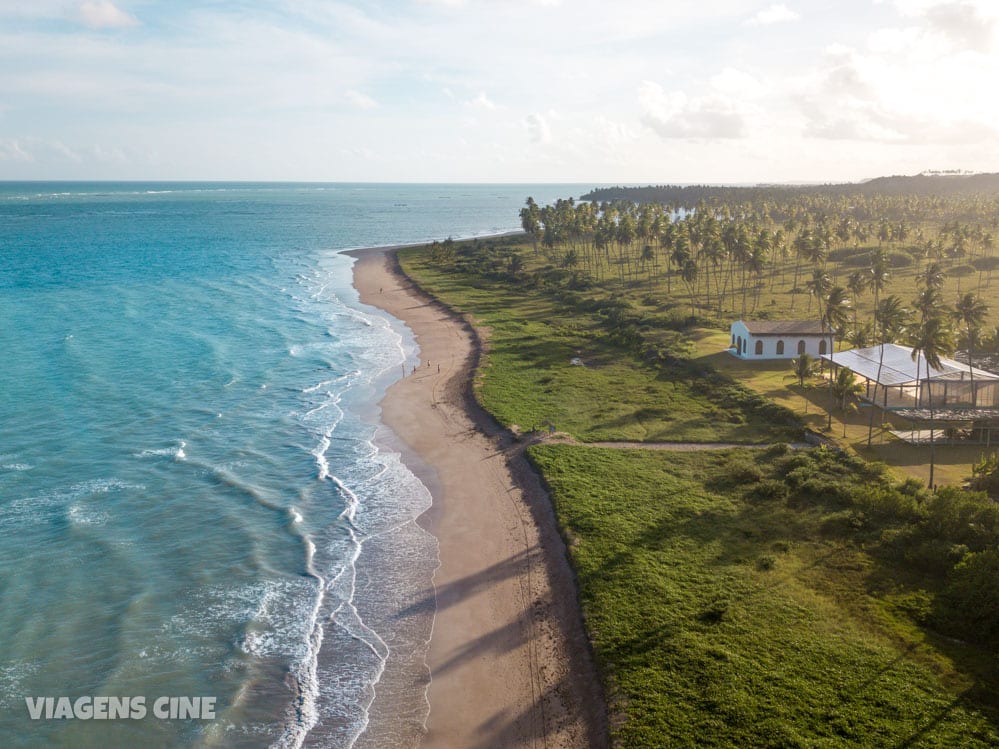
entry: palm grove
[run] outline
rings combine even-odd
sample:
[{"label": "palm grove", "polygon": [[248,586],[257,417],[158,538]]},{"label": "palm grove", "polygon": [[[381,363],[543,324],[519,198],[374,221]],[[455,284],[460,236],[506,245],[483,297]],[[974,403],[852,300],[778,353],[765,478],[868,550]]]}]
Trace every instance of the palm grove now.
[{"label": "palm grove", "polygon": [[[672,202],[594,201],[559,200],[553,205],[540,206],[530,197],[520,212],[521,224],[533,241],[536,280],[581,289],[603,287],[650,317],[687,310],[687,324],[726,324],[726,316],[773,318],[796,316],[820,318],[835,341],[859,348],[884,343],[910,344],[918,367],[933,367],[959,347],[969,362],[979,353],[999,353],[999,328],[984,299],[999,261],[994,252],[999,209],[999,195],[830,194],[806,189],[724,188],[713,194],[708,187],[685,199],[664,187]],[[849,382],[830,380],[830,404],[846,408]],[[509,256],[509,270],[521,276],[530,264],[517,254]]]}]

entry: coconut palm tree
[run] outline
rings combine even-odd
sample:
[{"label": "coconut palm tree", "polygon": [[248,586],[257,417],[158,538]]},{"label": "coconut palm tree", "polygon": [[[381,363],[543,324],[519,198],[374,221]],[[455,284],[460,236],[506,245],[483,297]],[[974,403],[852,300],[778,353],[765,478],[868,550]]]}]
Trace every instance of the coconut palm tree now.
[{"label": "coconut palm tree", "polygon": [[880,295],[890,279],[890,264],[887,255],[884,251],[879,249],[872,256],[866,272],[867,272],[868,286],[873,293],[875,310],[877,310],[880,300]]},{"label": "coconut palm tree", "polygon": [[[822,326],[829,331],[830,341],[830,387],[832,387],[834,366],[835,338],[845,327],[848,320],[851,303],[845,288],[837,285],[831,288],[825,300],[822,316]],[[829,413],[829,428],[831,428],[832,409]]]},{"label": "coconut palm tree", "polygon": [[[850,274],[847,280],[847,287],[855,300],[858,300],[862,293],[868,288],[868,278],[863,270],[856,270]],[[857,313],[858,314],[857,306],[854,306],[853,313],[853,327],[856,331],[858,327]]]},{"label": "coconut palm tree", "polygon": [[528,197],[526,201],[525,207],[520,210],[521,225],[523,230],[532,238],[536,256],[538,249],[538,239],[541,232],[540,209],[532,197]]},{"label": "coconut palm tree", "polygon": [[921,290],[913,301],[913,305],[916,310],[920,312],[921,322],[930,318],[938,315],[946,309],[940,289],[932,286],[927,286]]},{"label": "coconut palm tree", "polygon": [[814,296],[819,302],[819,315],[822,316],[822,299],[832,286],[832,280],[828,273],[820,268],[814,268],[812,278],[805,284],[809,294],[808,312],[810,310],[811,300]]},{"label": "coconut palm tree", "polygon": [[[655,254],[653,248],[650,244],[645,244],[642,249],[639,259],[643,269],[651,262],[653,270],[654,271],[655,266]],[[650,293],[653,289],[653,273],[651,270],[649,273],[649,283]]]},{"label": "coconut palm tree", "polygon": [[[925,360],[926,374],[925,388],[929,396],[928,401],[930,420],[930,462],[929,485],[932,490],[934,486],[935,451],[934,428],[934,413],[932,391],[929,386],[930,368],[937,369],[941,366],[941,357],[953,350],[953,340],[952,333],[945,318],[939,315],[934,315],[924,320],[914,331],[912,357],[916,364],[917,383],[919,378],[920,359]],[[922,405],[923,383],[919,383],[917,405]]]},{"label": "coconut palm tree", "polygon": [[942,289],[945,281],[945,274],[942,265],[938,262],[934,261],[927,264],[926,268],[921,273],[917,274],[917,280],[927,289],[934,289],[938,290]]},{"label": "coconut palm tree", "polygon": [[853,348],[867,348],[875,339],[875,332],[873,323],[867,322],[862,325],[854,327],[845,334],[845,339]]},{"label": "coconut palm tree", "polygon": [[691,314],[696,315],[695,303],[696,299],[695,289],[695,285],[699,276],[699,268],[695,260],[689,257],[684,261],[680,271],[680,276],[688,290],[690,296]]},{"label": "coconut palm tree", "polygon": [[810,230],[804,228],[795,238],[792,243],[792,247],[796,256],[795,271],[791,292],[792,293],[791,306],[792,311],[794,307],[795,296],[798,292],[798,280],[801,267],[801,261],[806,258],[812,241],[812,236]]},{"label": "coconut palm tree", "polygon": [[804,386],[805,380],[815,375],[818,367],[818,362],[809,354],[805,352],[798,357],[792,360],[792,373],[790,376],[796,378],[802,391],[805,407],[805,413],[807,413],[808,401],[804,393]]},{"label": "coconut palm tree", "polygon": [[977,400],[975,392],[974,379],[973,352],[989,310],[988,305],[979,297],[972,292],[968,292],[960,297],[952,312],[956,322],[964,326],[965,332],[965,342],[967,346],[967,354],[972,396],[972,405],[974,406]]},{"label": "coconut palm tree", "polygon": [[853,372],[844,367],[840,369],[832,380],[831,389],[836,402],[843,415],[843,436],[846,437],[846,420],[848,405],[852,405],[852,399],[860,396],[864,392],[864,387],[856,378]]},{"label": "coconut palm tree", "polygon": [[[878,389],[883,368],[884,352],[885,345],[898,339],[903,333],[911,315],[910,311],[904,307],[900,298],[896,295],[891,295],[881,301],[876,310],[875,318],[877,326],[876,332],[878,336],[879,350],[879,362],[872,403],[877,404]],[[868,448],[871,444],[873,431],[874,410],[872,407],[869,423]]]}]

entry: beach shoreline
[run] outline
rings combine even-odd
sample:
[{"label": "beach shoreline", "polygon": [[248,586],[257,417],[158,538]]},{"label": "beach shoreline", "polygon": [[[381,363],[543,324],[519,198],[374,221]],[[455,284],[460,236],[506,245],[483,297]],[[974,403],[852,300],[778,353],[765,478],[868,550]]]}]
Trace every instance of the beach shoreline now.
[{"label": "beach shoreline", "polygon": [[607,745],[606,711],[580,614],[575,583],[547,494],[523,453],[523,448],[474,401],[471,382],[482,346],[473,327],[416,288],[397,265],[397,246],[344,251],[355,258],[354,283],[361,300],[401,320],[413,331],[419,350],[419,364],[388,389],[381,403],[381,421],[392,433],[387,446],[399,450],[431,492],[434,504],[418,521],[439,540],[440,565],[433,580],[437,609],[430,646],[429,716],[421,747],[586,747]]}]

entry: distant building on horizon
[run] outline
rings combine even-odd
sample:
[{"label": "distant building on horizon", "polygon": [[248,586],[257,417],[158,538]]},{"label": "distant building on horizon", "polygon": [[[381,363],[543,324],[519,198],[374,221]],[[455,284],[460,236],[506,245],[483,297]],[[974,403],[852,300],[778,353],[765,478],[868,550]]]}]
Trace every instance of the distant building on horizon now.
[{"label": "distant building on horizon", "polygon": [[731,324],[731,344],[729,350],[735,356],[745,359],[792,359],[806,352],[815,358],[827,354],[830,344],[830,334],[819,320],[755,321],[739,320]]}]

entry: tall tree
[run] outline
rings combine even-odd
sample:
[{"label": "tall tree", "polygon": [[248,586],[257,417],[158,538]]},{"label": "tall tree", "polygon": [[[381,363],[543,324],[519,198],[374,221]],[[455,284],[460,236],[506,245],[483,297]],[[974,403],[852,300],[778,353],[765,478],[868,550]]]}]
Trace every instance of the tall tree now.
[{"label": "tall tree", "polygon": [[[911,315],[910,311],[905,308],[900,298],[894,294],[880,301],[876,313],[876,332],[879,348],[879,362],[872,401],[876,406],[878,402],[878,393],[883,367],[885,345],[898,339],[903,333]],[[875,409],[872,408],[869,423],[868,447],[872,441],[874,414]]]},{"label": "tall tree", "polygon": [[967,347],[966,352],[968,364],[973,406],[977,405],[974,380],[973,353],[989,310],[988,305],[979,297],[972,292],[968,292],[960,297],[952,312],[956,322],[964,327],[964,341]]},{"label": "tall tree", "polygon": [[[915,331],[913,338],[912,358],[916,363],[918,401],[917,406],[922,406],[924,385],[928,395],[928,404],[930,420],[930,462],[929,487],[934,489],[935,449],[935,428],[933,399],[930,384],[930,369],[940,369],[941,358],[954,349],[952,334],[945,318],[939,315],[934,315],[922,321]],[[926,381],[919,381],[920,358],[925,362]]]},{"label": "tall tree", "polygon": [[877,313],[880,301],[880,295],[890,279],[890,264],[887,256],[884,251],[879,249],[872,256],[867,269],[868,285],[874,296],[874,303],[875,313]]},{"label": "tall tree", "polygon": [[797,379],[801,390],[805,406],[805,413],[807,413],[808,405],[808,400],[804,390],[805,380],[815,375],[818,364],[814,358],[806,352],[792,360],[792,376]]},{"label": "tall tree", "polygon": [[525,207],[520,210],[521,225],[524,231],[532,238],[535,254],[537,254],[538,248],[538,240],[541,230],[540,210],[533,197],[528,197],[526,201]]},{"label": "tall tree", "polygon": [[[847,288],[853,296],[854,300],[859,300],[860,295],[868,288],[868,278],[863,270],[856,270],[850,274],[847,280]],[[857,316],[858,312],[856,304],[853,309],[853,330],[858,329],[858,324]]]},{"label": "tall tree", "polygon": [[927,289],[942,290],[945,280],[945,273],[942,266],[939,262],[934,261],[927,264],[926,268],[917,275],[917,280]]},{"label": "tall tree", "polygon": [[946,310],[943,300],[942,292],[938,288],[932,287],[926,287],[921,289],[913,303],[913,305],[920,314],[921,322],[940,314]]},{"label": "tall tree", "polygon": [[818,302],[818,308],[819,316],[822,317],[822,302],[825,295],[832,287],[832,279],[822,268],[815,268],[812,274],[812,278],[805,283],[809,294],[809,301],[808,310],[810,313],[811,299],[816,298]]},{"label": "tall tree", "polygon": [[834,399],[842,413],[843,421],[843,436],[846,437],[846,419],[848,407],[852,404],[852,399],[860,396],[864,389],[863,385],[855,379],[854,373],[845,367],[840,369],[832,380],[831,388]]},{"label": "tall tree", "polygon": [[[822,315],[822,322],[823,328],[828,330],[831,344],[829,349],[830,363],[830,397],[832,397],[832,389],[834,370],[835,341],[837,334],[841,333],[849,318],[851,303],[845,288],[837,285],[831,288],[825,300]],[[828,425],[831,429],[832,411],[830,407]]]}]

